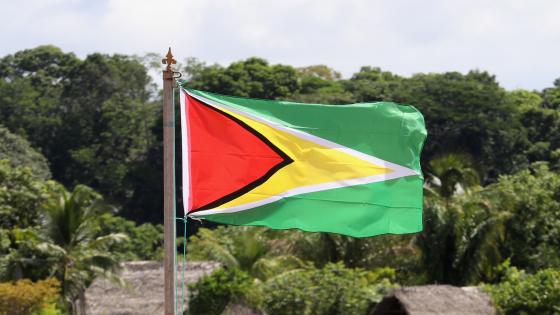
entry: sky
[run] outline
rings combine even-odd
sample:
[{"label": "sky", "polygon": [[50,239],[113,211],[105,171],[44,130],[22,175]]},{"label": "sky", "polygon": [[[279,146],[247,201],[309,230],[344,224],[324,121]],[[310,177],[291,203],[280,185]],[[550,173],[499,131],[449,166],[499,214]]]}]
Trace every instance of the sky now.
[{"label": "sky", "polygon": [[421,72],[468,71],[472,69],[486,70],[496,75],[499,82],[508,89],[520,88],[540,90],[551,85],[560,75],[560,1],[556,0],[383,0],[156,0],[0,0],[0,56],[45,44],[52,44],[83,57],[93,52],[132,54],[140,55],[150,52],[165,54],[170,45],[178,61],[189,57],[196,57],[209,63],[219,63],[223,65],[253,56],[263,57],[273,63],[288,64],[299,67],[318,64],[326,64],[348,77],[362,66],[374,66],[406,76]]}]

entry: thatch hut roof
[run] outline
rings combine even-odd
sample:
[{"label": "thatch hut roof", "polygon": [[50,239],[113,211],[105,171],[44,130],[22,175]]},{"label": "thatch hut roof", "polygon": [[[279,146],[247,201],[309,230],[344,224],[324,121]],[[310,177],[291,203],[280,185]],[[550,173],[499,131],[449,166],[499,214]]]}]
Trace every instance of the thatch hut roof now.
[{"label": "thatch hut roof", "polygon": [[[126,287],[122,287],[116,284],[103,279],[97,279],[87,290],[85,295],[86,299],[86,315],[144,315],[163,314],[163,299],[164,295],[163,272],[163,263],[154,261],[139,261],[137,262],[127,262],[122,265],[121,277],[127,283]],[[185,275],[187,283],[193,283],[203,276],[220,267],[219,263],[211,262],[188,262]],[[179,271],[178,276],[178,284],[181,279],[181,274]],[[185,293],[187,300],[189,295]],[[180,263],[179,268],[182,267]]]},{"label": "thatch hut roof", "polygon": [[491,301],[489,296],[476,287],[457,287],[446,285],[429,285],[425,286],[416,286],[399,288],[384,297],[382,301],[376,306],[371,315],[384,315],[388,314],[397,315],[478,315],[494,315],[498,314]]}]

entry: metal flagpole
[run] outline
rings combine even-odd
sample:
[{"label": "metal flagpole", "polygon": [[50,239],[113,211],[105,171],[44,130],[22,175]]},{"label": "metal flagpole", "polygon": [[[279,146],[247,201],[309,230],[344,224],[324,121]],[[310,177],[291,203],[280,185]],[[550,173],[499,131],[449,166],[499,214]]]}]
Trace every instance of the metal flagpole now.
[{"label": "metal flagpole", "polygon": [[164,312],[165,315],[175,315],[175,295],[176,279],[174,273],[175,268],[174,263],[175,252],[176,250],[174,242],[175,236],[175,227],[176,223],[174,209],[175,198],[174,189],[174,151],[175,131],[173,98],[174,74],[172,67],[176,62],[169,48],[166,58],[162,59],[162,63],[167,65],[163,73],[163,158],[164,192]]}]

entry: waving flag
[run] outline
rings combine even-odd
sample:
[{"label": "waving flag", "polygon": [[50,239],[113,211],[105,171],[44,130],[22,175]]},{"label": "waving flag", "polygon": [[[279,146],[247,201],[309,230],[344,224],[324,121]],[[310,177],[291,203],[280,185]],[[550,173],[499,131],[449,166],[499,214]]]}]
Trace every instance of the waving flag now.
[{"label": "waving flag", "polygon": [[188,89],[181,89],[181,106],[183,177],[183,201],[188,215],[222,223],[238,225],[260,225],[278,229],[296,228],[307,231],[331,232],[359,237],[390,233],[410,233],[422,230],[422,189],[423,181],[420,165],[420,154],[426,135],[423,117],[414,107],[385,102],[344,105],[322,105],[251,99],[226,96]]}]

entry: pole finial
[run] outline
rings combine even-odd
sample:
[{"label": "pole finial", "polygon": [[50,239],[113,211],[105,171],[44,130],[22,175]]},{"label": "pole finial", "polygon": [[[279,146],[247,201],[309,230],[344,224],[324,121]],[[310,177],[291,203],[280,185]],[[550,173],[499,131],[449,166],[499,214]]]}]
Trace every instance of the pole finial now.
[{"label": "pole finial", "polygon": [[172,65],[177,63],[175,59],[174,59],[171,51],[171,47],[170,46],[166,55],[166,58],[162,59],[162,64],[167,64],[166,71],[172,71],[171,65],[172,67]]}]

